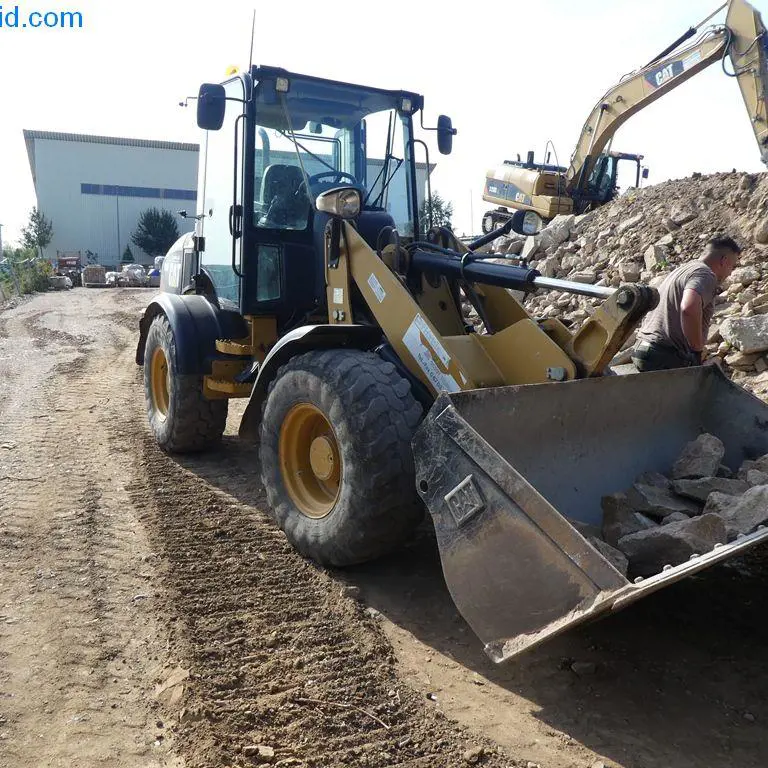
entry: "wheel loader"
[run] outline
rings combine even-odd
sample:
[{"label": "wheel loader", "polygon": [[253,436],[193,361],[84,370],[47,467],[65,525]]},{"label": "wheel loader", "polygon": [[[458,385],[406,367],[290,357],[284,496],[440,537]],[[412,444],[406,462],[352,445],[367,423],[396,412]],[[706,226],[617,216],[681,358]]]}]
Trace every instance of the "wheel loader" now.
[{"label": "wheel loader", "polygon": [[[764,530],[637,583],[629,582],[576,528],[582,523],[600,524],[600,496],[620,490],[640,471],[665,469],[682,447],[704,427],[726,441],[728,464],[768,452],[768,408],[710,367],[628,376],[611,375],[609,362],[658,298],[655,290],[635,283],[612,288],[543,277],[536,270],[489,260],[481,248],[506,231],[536,233],[539,217],[522,210],[501,229],[465,245],[449,230],[420,220],[423,169],[431,167],[427,145],[415,130],[435,131],[440,153],[450,153],[455,129],[446,115],[424,128],[423,96],[409,91],[379,89],[256,66],[221,83],[202,84],[197,100],[197,125],[205,130],[194,231],[178,239],[161,266],[161,290],[142,315],[136,361],[142,368],[150,428],[162,450],[181,453],[212,448],[223,436],[230,398],[247,398],[238,435],[259,445],[259,471],[273,517],[297,551],[326,565],[345,566],[379,557],[406,541],[429,509],[450,593],[492,659],[500,662],[575,624],[619,607],[766,539]],[[533,318],[514,296],[537,290],[563,291],[596,298],[593,314],[574,332],[558,320]],[[483,333],[466,321],[466,305],[482,319]]]},{"label": "wheel loader", "polygon": [[[487,233],[507,222],[515,210],[533,210],[549,221],[558,214],[583,213],[611,201],[616,195],[618,167],[621,162],[635,165],[635,186],[648,172],[639,165],[644,156],[611,151],[610,147],[616,131],[629,118],[716,62],[720,63],[725,74],[736,79],[740,88],[760,151],[762,161],[768,164],[768,116],[764,95],[766,34],[760,14],[745,0],[731,0],[687,31],[640,69],[625,76],[598,101],[585,122],[568,167],[535,163],[530,151],[526,161],[508,161],[487,171],[482,199],[497,206],[485,214],[482,221],[482,230]],[[727,5],[725,24],[706,28],[705,24]],[[680,48],[694,36],[694,42]]]}]

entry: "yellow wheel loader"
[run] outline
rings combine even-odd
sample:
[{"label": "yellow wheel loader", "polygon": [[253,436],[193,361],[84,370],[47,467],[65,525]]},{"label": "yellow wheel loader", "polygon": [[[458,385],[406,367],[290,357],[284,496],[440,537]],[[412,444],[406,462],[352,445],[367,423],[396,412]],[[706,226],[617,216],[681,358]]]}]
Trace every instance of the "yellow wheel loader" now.
[{"label": "yellow wheel loader", "polygon": [[[260,472],[272,514],[296,550],[324,564],[343,566],[379,557],[405,541],[428,509],[434,522],[447,584],[459,609],[480,637],[492,659],[500,661],[582,620],[609,611],[767,538],[762,531],[640,583],[630,583],[574,526],[601,522],[600,496],[621,490],[641,470],[662,470],[703,426],[724,438],[729,465],[768,451],[767,408],[711,368],[621,377],[610,374],[609,362],[658,297],[654,289],[632,284],[615,289],[542,277],[536,270],[488,261],[479,249],[505,231],[535,232],[538,216],[522,210],[501,229],[464,246],[449,230],[419,220],[428,147],[414,132],[424,101],[420,95],[325,80],[270,67],[255,67],[222,83],[201,85],[197,103],[197,124],[205,130],[194,232],[180,237],[162,264],[161,290],[142,315],[136,360],[143,368],[149,424],[161,448],[174,453],[213,447],[224,431],[229,398],[247,398],[239,436],[259,442]],[[574,333],[558,320],[532,318],[512,294],[540,289],[572,292],[601,300],[591,317]],[[450,153],[454,131],[449,117],[439,116],[436,129],[440,152]],[[472,305],[484,324],[483,334],[465,320],[463,306]]]},{"label": "yellow wheel loader", "polygon": [[[763,161],[768,163],[768,113],[765,97],[766,72],[764,63],[766,42],[765,28],[760,15],[746,0],[730,0],[726,4],[687,31],[642,68],[625,76],[598,101],[585,122],[568,167],[535,163],[532,151],[528,153],[526,161],[508,161],[487,171],[482,199],[498,206],[484,215],[481,228],[487,233],[507,222],[515,210],[532,210],[548,220],[559,214],[582,213],[605,204],[616,196],[619,163],[626,162],[635,165],[635,186],[639,185],[643,156],[611,151],[610,146],[615,133],[627,119],[714,63],[721,63],[724,73],[736,79],[742,94]],[[726,24],[702,29],[706,23],[727,5]],[[699,33],[694,43],[680,47]],[[647,177],[647,169],[642,169],[643,178]]]}]

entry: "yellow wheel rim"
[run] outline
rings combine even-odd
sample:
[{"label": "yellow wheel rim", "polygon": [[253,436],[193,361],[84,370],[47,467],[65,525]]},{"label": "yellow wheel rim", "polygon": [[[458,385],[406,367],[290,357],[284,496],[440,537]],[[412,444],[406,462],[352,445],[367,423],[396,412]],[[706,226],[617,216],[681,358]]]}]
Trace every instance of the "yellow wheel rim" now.
[{"label": "yellow wheel rim", "polygon": [[321,411],[313,405],[306,403],[294,405],[288,412],[281,427],[279,438],[279,459],[282,476],[287,492],[299,510],[305,515],[314,519],[321,519],[330,513],[339,495],[342,469],[338,444],[331,425]]},{"label": "yellow wheel rim", "polygon": [[169,382],[170,374],[166,356],[162,348],[158,347],[153,352],[150,363],[150,373],[151,393],[153,405],[155,410],[163,420],[167,418],[169,407]]}]

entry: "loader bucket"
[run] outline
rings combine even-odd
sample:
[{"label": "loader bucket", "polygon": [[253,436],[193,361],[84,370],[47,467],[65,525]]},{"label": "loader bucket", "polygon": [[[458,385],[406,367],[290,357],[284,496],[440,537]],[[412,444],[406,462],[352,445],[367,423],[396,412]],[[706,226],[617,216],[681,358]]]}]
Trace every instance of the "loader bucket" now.
[{"label": "loader bucket", "polygon": [[646,595],[768,539],[768,530],[761,530],[630,584],[566,519],[601,526],[601,496],[628,489],[644,471],[668,472],[685,445],[704,431],[719,436],[726,448],[724,462],[735,472],[743,460],[768,454],[768,405],[732,383],[714,366],[554,383],[493,388],[440,395],[413,439],[417,487],[433,518],[446,582],[458,609],[482,641],[490,658],[499,663],[569,628],[625,606]]}]

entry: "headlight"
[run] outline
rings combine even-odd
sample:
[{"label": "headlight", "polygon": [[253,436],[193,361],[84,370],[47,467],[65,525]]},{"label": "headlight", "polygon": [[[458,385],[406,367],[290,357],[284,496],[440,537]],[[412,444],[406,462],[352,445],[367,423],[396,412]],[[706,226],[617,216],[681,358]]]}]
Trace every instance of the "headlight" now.
[{"label": "headlight", "polygon": [[316,204],[317,210],[344,219],[354,219],[359,215],[361,207],[361,196],[359,190],[352,188],[346,187],[344,188],[329,190],[319,195],[316,200]]},{"label": "headlight", "polygon": [[534,211],[526,211],[523,220],[523,233],[527,235],[536,235],[542,228],[543,221],[540,216]]},{"label": "headlight", "polygon": [[540,216],[536,212],[528,210],[518,210],[513,215],[511,222],[511,231],[528,236],[537,234],[543,228],[543,222]]}]

